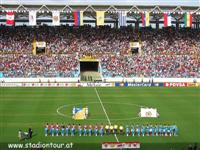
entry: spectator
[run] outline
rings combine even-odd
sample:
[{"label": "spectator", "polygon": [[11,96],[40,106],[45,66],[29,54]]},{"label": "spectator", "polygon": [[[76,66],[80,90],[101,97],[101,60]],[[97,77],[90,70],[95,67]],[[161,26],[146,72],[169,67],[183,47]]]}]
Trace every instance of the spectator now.
[{"label": "spectator", "polygon": [[[159,77],[163,78],[170,77],[196,78],[200,77],[200,61],[199,57],[200,49],[200,33],[199,29],[181,29],[169,28],[157,30],[149,28],[144,28],[140,31],[135,31],[130,27],[126,27],[121,29],[117,29],[106,26],[94,28],[87,26],[76,28],[65,26],[54,27],[50,26],[41,26],[37,28],[27,27],[26,26],[14,27],[0,26],[0,72],[2,72],[5,77],[77,77],[80,75],[79,64],[79,59],[87,53],[99,58],[101,62],[102,73],[104,77]],[[32,55],[32,42],[36,37],[38,41],[45,41],[47,44],[47,48],[51,55],[45,55],[41,54],[36,56]],[[142,55],[129,55],[130,48],[128,43],[131,41],[142,41]]]}]

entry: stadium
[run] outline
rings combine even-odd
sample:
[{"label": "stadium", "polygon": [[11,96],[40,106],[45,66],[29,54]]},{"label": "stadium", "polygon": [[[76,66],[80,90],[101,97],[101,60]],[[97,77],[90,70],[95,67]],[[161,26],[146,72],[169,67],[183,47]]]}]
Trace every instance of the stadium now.
[{"label": "stadium", "polygon": [[200,145],[200,20],[200,0],[165,0],[161,1],[155,0],[108,0],[71,0],[67,1],[61,0],[0,0],[0,7],[0,142],[0,149],[32,149],[61,149],[84,150],[115,149],[167,150],[200,150]]}]

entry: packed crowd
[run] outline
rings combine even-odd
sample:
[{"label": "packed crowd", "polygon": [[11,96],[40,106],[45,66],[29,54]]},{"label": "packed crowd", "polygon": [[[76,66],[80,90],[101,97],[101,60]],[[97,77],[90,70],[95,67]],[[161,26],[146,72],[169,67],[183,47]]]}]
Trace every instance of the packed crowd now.
[{"label": "packed crowd", "polygon": [[144,41],[143,44],[143,48],[145,53],[149,55],[155,54],[159,54],[167,55],[165,54],[174,55],[188,55],[199,54],[200,50],[200,30],[194,29],[187,29],[183,28],[178,30],[174,28],[168,28],[160,30],[153,30],[148,28],[141,30],[141,40]]},{"label": "packed crowd", "polygon": [[195,77],[199,76],[200,70],[200,59],[195,56],[185,55],[151,55],[145,54],[141,56],[126,56],[122,57],[118,56],[104,56],[102,57],[103,75],[107,77],[139,77],[160,77],[164,78],[169,77],[185,77],[183,78],[191,77]]},{"label": "packed crowd", "polygon": [[[102,72],[104,77],[176,77],[200,77],[200,33],[199,29],[180,29],[170,28],[155,30],[157,29],[145,28],[138,31],[134,30],[130,27],[120,29],[112,28],[108,26],[94,28],[89,26],[78,27],[62,26],[58,27],[42,26],[33,28],[24,26],[16,27],[12,27],[0,26],[0,72],[2,72],[5,77],[74,77],[79,76],[79,59],[86,53],[90,53],[97,57],[101,60]],[[35,39],[38,41],[45,41],[47,45],[47,49],[50,53],[50,55],[41,54],[36,56],[32,55],[32,43]],[[142,44],[142,54],[130,55],[130,41],[140,41]]]},{"label": "packed crowd", "polygon": [[0,52],[11,53],[29,53],[29,55],[32,51],[32,45],[34,34],[33,35],[34,30],[32,28],[28,28],[24,26],[13,27],[1,26],[0,27]]},{"label": "packed crowd", "polygon": [[78,63],[78,59],[75,59],[77,58],[72,56],[58,55],[51,55],[53,56],[42,55],[36,56],[28,54],[4,54],[0,56],[0,72],[2,69],[4,77],[77,77],[79,74]]},{"label": "packed crowd", "polygon": [[81,28],[75,28],[63,26],[58,28],[53,28],[52,30],[52,27],[43,26],[36,31],[38,36],[38,39],[46,41],[48,46],[47,47],[51,52],[55,54],[57,53],[68,54],[77,53],[81,54],[86,53],[99,53],[101,54],[113,52],[111,53],[119,53],[123,52],[129,48],[129,42],[137,37],[137,34],[132,34],[133,29],[129,28],[126,28],[122,30],[114,29],[116,28],[111,28],[107,26],[98,28],[93,28],[89,26],[79,27]]}]

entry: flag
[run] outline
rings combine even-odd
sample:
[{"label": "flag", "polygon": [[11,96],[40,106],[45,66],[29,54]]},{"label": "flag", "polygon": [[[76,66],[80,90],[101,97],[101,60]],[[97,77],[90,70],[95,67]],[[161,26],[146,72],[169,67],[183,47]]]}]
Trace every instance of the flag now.
[{"label": "flag", "polygon": [[144,12],[146,13],[142,13],[142,23],[143,27],[149,26],[150,24],[150,17],[149,12]]},{"label": "flag", "polygon": [[96,11],[96,20],[97,26],[103,26],[104,24],[104,13],[106,12],[102,11]]},{"label": "flag", "polygon": [[126,24],[127,18],[127,12],[125,11],[120,11],[118,15],[120,16],[118,16],[119,18],[119,27],[128,25]]},{"label": "flag", "polygon": [[37,24],[36,21],[36,11],[29,11],[29,25],[34,26]]},{"label": "flag", "polygon": [[74,25],[77,26],[82,26],[83,24],[83,11],[74,11],[73,13],[74,21]]},{"label": "flag", "polygon": [[0,72],[0,78],[3,78],[3,72]]},{"label": "flag", "polygon": [[185,13],[184,17],[184,21],[185,27],[191,27],[192,25],[192,14],[190,13]]},{"label": "flag", "polygon": [[164,13],[164,27],[172,26],[171,25],[171,15],[170,14]]},{"label": "flag", "polygon": [[52,11],[52,25],[59,26],[60,24],[60,12],[58,11]]},{"label": "flag", "polygon": [[32,54],[35,55],[36,55],[36,37],[37,33],[36,35],[35,33],[32,45],[33,46],[32,49]]},{"label": "flag", "polygon": [[9,25],[14,25],[15,21],[14,23],[14,12],[7,12],[6,15],[6,24]]}]

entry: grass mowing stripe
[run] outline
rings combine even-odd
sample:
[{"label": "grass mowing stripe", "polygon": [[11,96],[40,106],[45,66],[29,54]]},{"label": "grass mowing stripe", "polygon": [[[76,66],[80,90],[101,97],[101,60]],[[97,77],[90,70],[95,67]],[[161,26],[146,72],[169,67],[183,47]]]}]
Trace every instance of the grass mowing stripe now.
[{"label": "grass mowing stripe", "polygon": [[[15,142],[19,142],[17,138],[17,131],[20,129],[26,131],[28,127],[32,127],[36,135],[30,140],[24,141],[33,143],[38,141],[45,142],[51,142],[60,143],[73,142],[76,146],[72,149],[76,150],[101,149],[101,143],[106,141],[109,142],[116,142],[115,136],[111,135],[100,137],[101,136],[81,137],[77,136],[73,137],[58,137],[44,136],[44,125],[46,122],[51,123],[61,123],[66,124],[70,123],[81,124],[109,124],[101,107],[97,98],[94,87],[79,88],[0,88],[0,145],[0,149],[8,149],[1,146],[2,143]],[[175,137],[153,137],[149,136],[141,137],[136,137],[120,135],[117,135],[120,142],[135,141],[139,141],[142,145],[141,150],[172,150],[187,149],[188,144],[198,143],[198,149],[200,146],[200,128],[200,95],[199,88],[144,88],[128,88],[124,87],[116,88],[96,88],[107,113],[112,124],[130,125],[139,124],[175,124],[179,127],[179,136]],[[68,115],[70,115],[72,106],[77,104],[80,103],[77,107],[87,105],[90,109],[91,114],[88,120],[75,121],[70,117],[69,118],[56,115],[56,110],[59,106],[66,105],[72,105],[61,111]],[[160,117],[155,119],[147,119],[123,120],[122,119],[136,116],[140,109],[131,105],[123,105],[122,103],[143,105],[150,107],[157,108],[160,114]],[[94,102],[96,104],[90,104],[90,102]],[[119,118],[120,120],[114,120]]]},{"label": "grass mowing stripe", "polygon": [[[111,125],[111,122],[108,116],[104,106],[102,102],[98,92],[96,88],[95,87],[95,91],[99,101],[104,112],[108,121],[109,125]],[[118,143],[119,141],[117,135],[116,134],[114,135]]]}]

